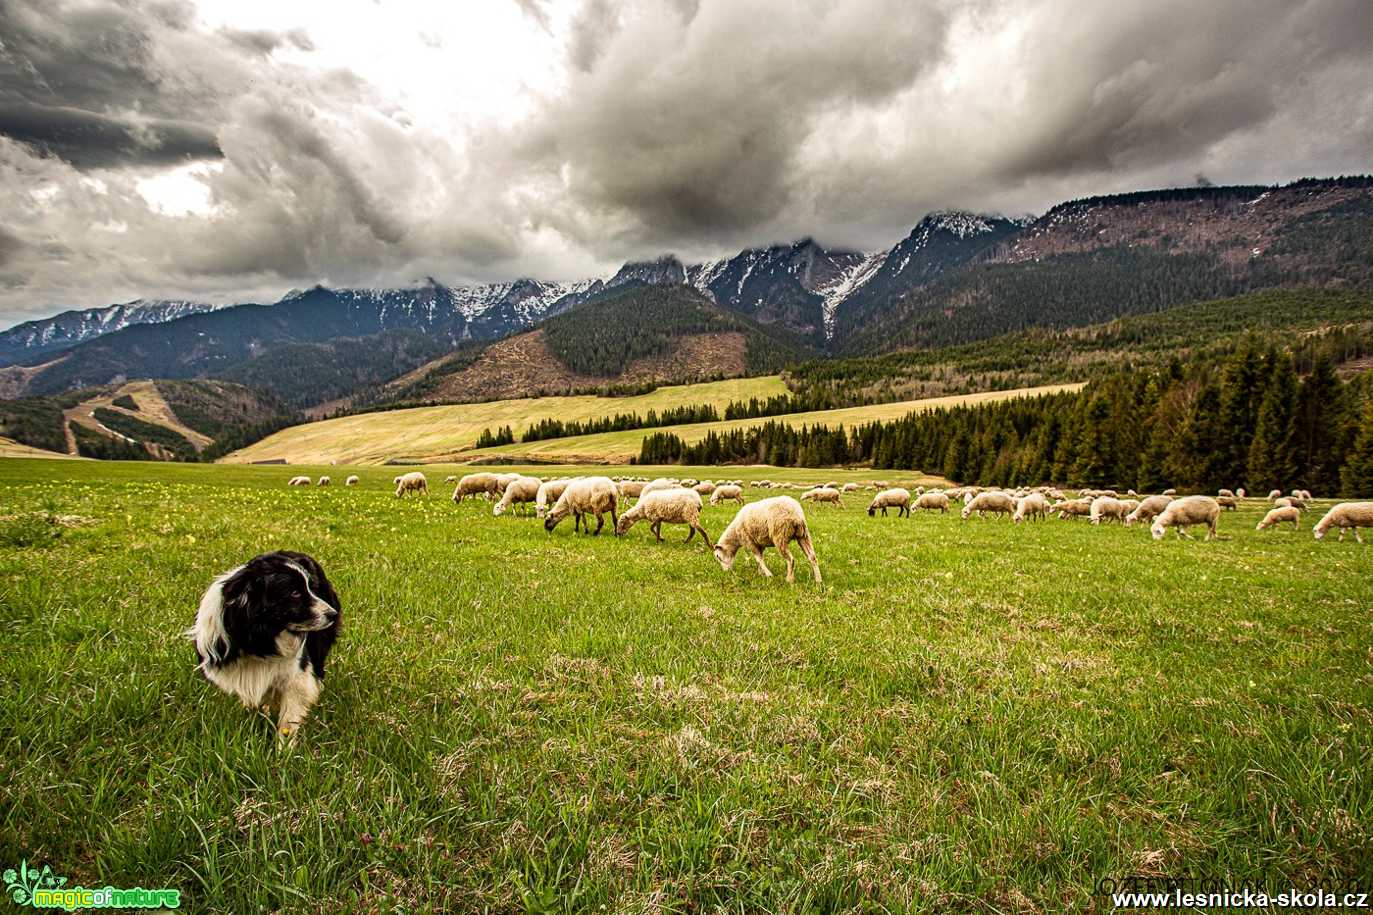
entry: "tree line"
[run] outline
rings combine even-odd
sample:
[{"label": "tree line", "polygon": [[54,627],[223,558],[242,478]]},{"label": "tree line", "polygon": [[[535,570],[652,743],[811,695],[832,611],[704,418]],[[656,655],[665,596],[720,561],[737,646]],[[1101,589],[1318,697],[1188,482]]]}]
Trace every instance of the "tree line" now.
[{"label": "tree line", "polygon": [[1319,353],[1309,374],[1299,378],[1291,354],[1248,338],[1226,360],[1185,365],[1176,359],[1157,371],[1126,370],[1090,383],[1080,391],[936,410],[852,428],[819,426],[792,427],[780,422],[710,435],[691,445],[669,432],[647,436],[637,462],[700,464],[750,462],[809,467],[869,463],[875,468],[923,469],[963,483],[1005,487],[1043,483],[1156,491],[1169,486],[1200,491],[1243,486],[1255,492],[1302,487],[1321,495],[1373,495],[1373,373],[1342,383],[1329,356]]}]

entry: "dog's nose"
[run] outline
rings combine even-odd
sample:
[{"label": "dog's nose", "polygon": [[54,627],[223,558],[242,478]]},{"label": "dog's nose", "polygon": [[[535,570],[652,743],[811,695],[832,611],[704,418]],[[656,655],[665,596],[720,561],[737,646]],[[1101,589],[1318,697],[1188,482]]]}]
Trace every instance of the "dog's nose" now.
[{"label": "dog's nose", "polygon": [[339,613],[337,610],[330,608],[325,612],[324,616],[327,621],[331,623],[337,620]]}]

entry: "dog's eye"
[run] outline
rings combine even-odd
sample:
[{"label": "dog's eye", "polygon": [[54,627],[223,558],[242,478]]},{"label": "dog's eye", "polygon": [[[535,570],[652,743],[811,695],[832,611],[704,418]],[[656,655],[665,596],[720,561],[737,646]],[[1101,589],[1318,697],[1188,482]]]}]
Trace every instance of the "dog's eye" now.
[{"label": "dog's eye", "polygon": [[303,597],[303,593],[298,590],[293,590],[291,593],[291,597],[295,599],[299,599]]}]

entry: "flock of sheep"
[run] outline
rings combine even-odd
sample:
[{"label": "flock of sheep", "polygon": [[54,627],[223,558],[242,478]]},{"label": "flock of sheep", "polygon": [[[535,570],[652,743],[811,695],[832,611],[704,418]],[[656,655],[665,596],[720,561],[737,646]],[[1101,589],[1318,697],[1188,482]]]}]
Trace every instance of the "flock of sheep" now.
[{"label": "flock of sheep", "polygon": [[[864,489],[859,484],[830,482],[814,486],[759,480],[748,484],[755,489],[801,489],[800,497],[774,496],[750,503],[744,499],[744,482],[669,478],[639,479],[592,476],[545,480],[516,473],[477,472],[445,480],[454,485],[453,502],[482,496],[493,503],[494,517],[510,512],[541,518],[548,532],[571,515],[575,529],[600,534],[608,514],[616,535],[625,535],[636,523],[645,522],[660,543],[663,524],[686,525],[688,543],[699,533],[708,547],[712,541],[700,521],[704,497],[713,505],[732,500],[742,506],[714,546],[714,555],[727,572],[741,547],[752,553],[762,574],[771,576],[763,560],[764,548],[775,547],[785,560],[787,581],[794,581],[794,560],[787,547],[795,542],[811,567],[815,582],[821,582],[820,570],[800,501],[843,508],[843,497]],[[1127,526],[1148,523],[1154,540],[1161,540],[1170,527],[1184,538],[1190,526],[1206,525],[1208,541],[1216,536],[1221,511],[1238,509],[1247,497],[1244,490],[1221,489],[1216,496],[1196,495],[1179,496],[1171,489],[1157,495],[1140,496],[1131,490],[1122,497],[1114,490],[1080,490],[1074,498],[1051,486],[998,491],[974,486],[912,491],[877,480],[867,485],[876,492],[867,509],[870,517],[894,509],[899,516],[911,516],[913,509],[946,513],[960,500],[963,520],[999,515],[1017,524],[1056,516],[1061,519],[1087,518],[1093,526],[1114,522]],[[1313,527],[1315,539],[1322,539],[1330,528],[1337,528],[1341,542],[1347,529],[1362,543],[1359,527],[1373,527],[1373,502],[1343,502],[1332,507]],[[1262,531],[1287,522],[1298,529],[1302,511],[1312,503],[1311,493],[1296,489],[1285,495],[1274,489],[1266,500],[1273,505],[1256,527]],[[427,477],[413,470],[393,478],[396,497],[428,494]],[[311,478],[297,475],[288,486],[311,486]],[[328,486],[331,478],[323,476],[313,485]],[[358,476],[347,477],[345,486],[358,485]]]}]

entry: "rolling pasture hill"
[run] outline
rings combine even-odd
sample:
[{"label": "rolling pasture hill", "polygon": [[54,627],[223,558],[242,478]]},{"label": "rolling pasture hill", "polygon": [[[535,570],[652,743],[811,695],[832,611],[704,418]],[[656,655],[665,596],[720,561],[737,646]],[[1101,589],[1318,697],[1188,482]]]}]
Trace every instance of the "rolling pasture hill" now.
[{"label": "rolling pasture hill", "polygon": [[[223,458],[226,463],[248,463],[272,460],[294,463],[423,463],[479,460],[625,463],[639,453],[641,443],[654,427],[547,439],[477,450],[480,434],[507,428],[518,439],[529,427],[548,419],[569,422],[593,420],[620,413],[638,413],[710,405],[722,412],[729,403],[787,395],[788,390],[778,375],[658,389],[647,395],[617,397],[563,396],[411,408],[357,414],[288,427]],[[758,425],[771,420],[797,425],[818,423],[851,424],[901,417],[913,412],[961,403],[977,403],[1024,395],[1031,391],[1012,390],[757,418],[672,425],[663,428],[694,442],[709,433]],[[1081,385],[1037,388],[1033,393],[1047,393]]]},{"label": "rolling pasture hill", "polygon": [[[1092,911],[1099,880],[1138,874],[1229,874],[1280,889],[1367,881],[1373,742],[1369,546],[1312,539],[1310,525],[1330,503],[1318,501],[1295,532],[1253,530],[1267,503],[1253,498],[1221,518],[1219,541],[1152,540],[1145,529],[1054,520],[1019,525],[936,514],[868,518],[866,489],[838,508],[806,507],[825,582],[786,584],[773,551],[767,580],[742,556],[730,574],[678,528],[593,537],[511,515],[495,518],[484,499],[453,505],[443,487],[397,501],[388,467],[265,467],[0,460],[0,615],[0,702],[23,713],[0,718],[0,856],[14,861],[38,848],[73,884],[174,886],[191,912],[736,908],[751,910]],[[293,752],[275,749],[271,724],[202,680],[184,631],[209,580],[245,557],[281,547],[317,556],[339,591],[346,620],[322,698]],[[867,471],[670,466],[643,474],[868,482]],[[285,479],[297,472],[361,475],[358,488],[287,489]],[[718,538],[736,507],[707,505],[701,521]],[[934,485],[938,478],[885,470],[881,479]]]},{"label": "rolling pasture hill", "polygon": [[286,423],[286,407],[245,386],[219,381],[144,381],[49,396],[0,402],[0,432],[27,446],[71,455],[132,460],[194,460],[212,458],[232,448],[236,442],[261,435],[263,430]]}]

